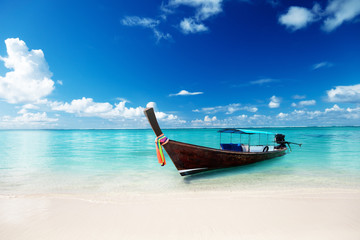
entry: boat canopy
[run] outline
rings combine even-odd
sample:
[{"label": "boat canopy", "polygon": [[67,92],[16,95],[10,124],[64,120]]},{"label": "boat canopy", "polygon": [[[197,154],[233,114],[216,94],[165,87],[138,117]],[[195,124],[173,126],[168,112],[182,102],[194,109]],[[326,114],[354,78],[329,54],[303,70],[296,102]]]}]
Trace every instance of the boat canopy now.
[{"label": "boat canopy", "polygon": [[224,133],[230,133],[247,134],[262,134],[271,135],[275,135],[275,133],[262,131],[251,130],[239,129],[232,128],[228,128],[226,129],[222,129],[217,132]]}]

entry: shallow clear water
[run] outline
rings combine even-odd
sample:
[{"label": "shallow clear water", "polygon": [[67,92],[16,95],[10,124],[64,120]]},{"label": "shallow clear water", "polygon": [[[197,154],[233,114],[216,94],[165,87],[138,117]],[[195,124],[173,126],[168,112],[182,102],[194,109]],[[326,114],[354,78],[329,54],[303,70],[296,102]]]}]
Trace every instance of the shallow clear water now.
[{"label": "shallow clear water", "polygon": [[[121,192],[153,192],[258,189],[265,189],[274,190],[284,188],[345,188],[358,189],[360,185],[360,127],[331,127],[327,128],[282,128],[260,129],[268,131],[286,134],[286,140],[303,143],[301,148],[293,145],[292,152],[282,157],[247,166],[217,171],[182,178],[166,154],[167,164],[164,168],[157,163],[154,140],[154,133],[150,130],[6,130],[0,131],[0,194],[55,193],[88,192],[112,193]],[[215,129],[164,129],[165,135],[174,140],[211,147],[218,148],[220,138]],[[238,139],[234,136],[233,141]]]}]

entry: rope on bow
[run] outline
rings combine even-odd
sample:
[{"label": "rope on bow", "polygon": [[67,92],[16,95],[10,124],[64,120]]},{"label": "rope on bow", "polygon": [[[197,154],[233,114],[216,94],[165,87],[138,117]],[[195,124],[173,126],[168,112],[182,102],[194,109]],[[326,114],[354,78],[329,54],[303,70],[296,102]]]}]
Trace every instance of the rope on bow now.
[{"label": "rope on bow", "polygon": [[166,165],[165,157],[163,153],[162,146],[168,143],[169,139],[163,134],[161,134],[161,135],[155,138],[156,148],[157,155],[158,161],[161,165],[162,166]]}]

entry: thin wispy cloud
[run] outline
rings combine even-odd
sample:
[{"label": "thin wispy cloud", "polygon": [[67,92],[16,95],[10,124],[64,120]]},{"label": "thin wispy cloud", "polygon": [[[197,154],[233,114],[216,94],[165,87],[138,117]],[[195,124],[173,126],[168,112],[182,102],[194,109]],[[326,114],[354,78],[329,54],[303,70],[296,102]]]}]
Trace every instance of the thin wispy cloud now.
[{"label": "thin wispy cloud", "polygon": [[312,70],[316,70],[320,68],[328,68],[333,66],[333,63],[324,61],[324,62],[317,63],[312,66]]},{"label": "thin wispy cloud", "polygon": [[223,106],[207,107],[205,107],[200,109],[196,109],[192,111],[195,112],[199,112],[207,114],[214,114],[219,112],[223,112],[226,114],[232,114],[235,112],[240,111],[244,111],[253,112],[253,113],[258,111],[258,108],[253,106],[243,106],[242,104],[238,103],[234,103],[232,104],[227,105]]},{"label": "thin wispy cloud", "polygon": [[303,100],[305,101],[300,101],[299,104],[301,106],[312,106],[316,104],[316,101],[314,100]]},{"label": "thin wispy cloud", "polygon": [[268,78],[263,78],[265,79],[261,79],[255,80],[250,82],[250,84],[255,85],[263,85],[267,83],[279,82],[278,81],[280,80]]},{"label": "thin wispy cloud", "polygon": [[169,94],[169,96],[185,96],[200,95],[204,93],[202,92],[190,92],[186,90],[181,90],[180,92],[173,94]]},{"label": "thin wispy cloud", "polygon": [[267,0],[266,2],[271,5],[271,6],[276,7],[280,5],[280,0]]},{"label": "thin wispy cloud", "polygon": [[154,36],[158,42],[162,39],[166,40],[171,39],[171,35],[169,33],[165,33],[161,32],[158,28],[158,26],[161,22],[160,20],[149,18],[144,18],[136,16],[127,16],[122,19],[121,20],[121,24],[125,26],[134,27],[141,27],[151,29],[153,32]]},{"label": "thin wispy cloud", "polygon": [[147,28],[153,28],[159,25],[160,23],[160,21],[155,19],[149,18],[141,18],[137,16],[127,16],[121,20],[121,23],[126,26],[139,26]]},{"label": "thin wispy cloud", "polygon": [[223,0],[170,0],[166,9],[175,9],[181,6],[186,6],[191,7],[195,9],[195,15],[186,17],[180,22],[179,26],[181,30],[184,34],[196,33],[208,31],[208,27],[204,25],[203,21],[222,12],[222,6]]},{"label": "thin wispy cloud", "polygon": [[270,83],[274,83],[282,81],[278,79],[266,78],[261,78],[259,79],[247,82],[236,84],[231,85],[231,87],[237,88],[242,87],[250,87],[255,85],[262,86],[267,86],[272,84]]},{"label": "thin wispy cloud", "polygon": [[295,99],[299,99],[297,100],[301,99],[305,99],[306,97],[306,95],[293,95],[292,98]]},{"label": "thin wispy cloud", "polygon": [[360,0],[329,0],[327,5],[323,10],[318,3],[315,3],[312,9],[308,9],[303,7],[296,6],[292,6],[288,9],[286,13],[280,15],[279,19],[279,23],[294,31],[304,28],[314,22],[322,21],[322,25],[321,28],[323,31],[330,32],[334,30],[346,22],[350,22],[356,19],[356,17],[360,15]]},{"label": "thin wispy cloud", "polygon": [[166,16],[172,14],[176,13],[173,11],[175,10],[170,7],[169,6],[169,5],[163,2],[162,2],[160,6],[160,10],[163,14],[161,15],[163,19],[165,19],[168,17]]},{"label": "thin wispy cloud", "polygon": [[198,20],[204,20],[212,16],[219,14],[222,10],[222,6],[223,0],[170,0],[168,4],[168,6],[173,7],[178,7],[182,5],[191,7],[195,8],[196,12],[194,17]]},{"label": "thin wispy cloud", "polygon": [[304,101],[300,101],[297,105],[296,103],[292,103],[292,107],[300,107],[311,106],[316,105],[316,100],[302,100]]},{"label": "thin wispy cloud", "polygon": [[194,15],[183,16],[181,21],[178,23],[177,27],[182,33],[187,34],[192,34],[204,32],[208,31],[210,29],[203,22],[211,17],[212,17],[217,15],[223,11],[222,7],[224,0],[170,0],[166,2],[162,2],[159,8],[162,14],[158,17],[156,19],[152,18],[144,18],[136,16],[130,16],[124,17],[121,21],[122,24],[126,26],[140,26],[146,28],[152,29],[156,38],[159,40],[164,39],[171,39],[171,34],[161,32],[158,28],[158,25],[163,22],[166,22],[169,16],[172,15],[178,14],[177,9],[182,6],[186,6],[194,9],[195,13]]}]

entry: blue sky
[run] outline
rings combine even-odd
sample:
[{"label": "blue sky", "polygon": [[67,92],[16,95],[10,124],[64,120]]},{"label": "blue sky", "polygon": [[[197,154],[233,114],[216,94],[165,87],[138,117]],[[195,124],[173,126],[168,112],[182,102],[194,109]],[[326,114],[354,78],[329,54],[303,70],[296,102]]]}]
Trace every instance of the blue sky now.
[{"label": "blue sky", "polygon": [[360,125],[360,0],[297,1],[257,0],[175,0],[153,1],[0,1],[0,128],[141,128],[149,127],[142,113],[145,106],[154,106],[162,127],[230,127],[297,126]]}]

